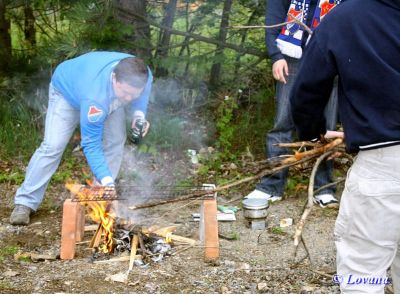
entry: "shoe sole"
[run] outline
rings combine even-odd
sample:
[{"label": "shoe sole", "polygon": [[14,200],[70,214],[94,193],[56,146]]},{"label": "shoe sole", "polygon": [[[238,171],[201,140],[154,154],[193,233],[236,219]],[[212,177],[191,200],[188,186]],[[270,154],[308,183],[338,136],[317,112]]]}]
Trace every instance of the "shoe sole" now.
[{"label": "shoe sole", "polygon": [[326,205],[324,205],[318,201],[317,200],[313,200],[314,203],[319,205],[322,209],[323,208],[338,209],[339,208],[339,204],[338,202],[334,203],[330,203]]}]

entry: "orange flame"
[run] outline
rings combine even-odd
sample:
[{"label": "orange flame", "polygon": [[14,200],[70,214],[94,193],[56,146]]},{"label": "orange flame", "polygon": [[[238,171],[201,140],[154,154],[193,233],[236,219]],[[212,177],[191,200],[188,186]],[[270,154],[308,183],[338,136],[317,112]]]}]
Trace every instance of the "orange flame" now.
[{"label": "orange flame", "polygon": [[94,222],[100,223],[103,228],[104,234],[104,242],[99,248],[102,252],[107,253],[111,252],[113,249],[113,227],[115,220],[115,214],[109,211],[110,202],[104,201],[94,201],[92,202],[86,202],[86,203],[90,210],[89,215]]},{"label": "orange flame", "polygon": [[78,196],[82,204],[89,208],[89,215],[94,222],[101,224],[104,234],[104,240],[102,245],[100,245],[99,250],[105,253],[110,253],[113,249],[113,227],[115,220],[115,213],[110,211],[111,205],[110,201],[83,201],[86,199],[90,198],[91,194],[93,193],[90,188],[84,186],[79,184],[70,183],[66,183],[66,188],[71,191],[71,193]]}]

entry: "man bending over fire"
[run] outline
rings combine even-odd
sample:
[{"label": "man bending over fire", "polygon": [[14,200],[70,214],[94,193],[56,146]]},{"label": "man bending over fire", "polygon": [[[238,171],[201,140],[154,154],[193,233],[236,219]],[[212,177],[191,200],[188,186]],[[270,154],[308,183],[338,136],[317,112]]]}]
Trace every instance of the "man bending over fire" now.
[{"label": "man bending over fire", "polygon": [[[132,116],[132,128],[135,128],[136,121],[140,120],[145,121],[145,117],[153,78],[150,70],[141,59],[128,54],[115,52],[91,52],[61,63],[56,69],[52,77],[49,89],[49,102],[46,117],[44,139],[40,146],[33,155],[28,165],[24,182],[16,192],[15,207],[10,218],[10,223],[14,225],[25,225],[29,224],[31,213],[37,210],[43,199],[45,191],[52,176],[58,167],[65,149],[76,127],[80,123],[81,139],[81,145],[88,163],[97,181],[104,186],[113,186],[121,165],[124,144],[126,139],[125,110],[124,106],[130,104]],[[144,125],[143,135],[147,134],[149,127],[147,121]]]}]

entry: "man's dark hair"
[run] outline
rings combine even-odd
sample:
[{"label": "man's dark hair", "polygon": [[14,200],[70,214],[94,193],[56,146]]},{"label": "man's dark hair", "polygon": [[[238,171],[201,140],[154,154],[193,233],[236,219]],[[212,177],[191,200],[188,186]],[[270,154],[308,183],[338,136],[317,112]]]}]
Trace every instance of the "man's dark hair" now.
[{"label": "man's dark hair", "polygon": [[135,57],[129,57],[121,60],[116,66],[114,70],[116,80],[119,82],[123,82],[128,84],[136,88],[140,88],[144,87],[147,81],[148,77],[148,71],[146,66],[143,60],[139,58]]}]

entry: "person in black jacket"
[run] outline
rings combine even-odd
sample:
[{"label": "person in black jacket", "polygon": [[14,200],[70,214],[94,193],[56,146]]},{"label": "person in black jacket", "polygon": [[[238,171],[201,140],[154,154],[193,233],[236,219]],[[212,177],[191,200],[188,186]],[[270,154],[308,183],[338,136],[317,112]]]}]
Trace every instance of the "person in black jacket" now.
[{"label": "person in black jacket", "polygon": [[[268,131],[266,140],[267,152],[267,157],[271,158],[290,153],[290,150],[275,146],[278,143],[287,143],[292,141],[292,136],[295,129],[291,117],[289,103],[289,93],[296,78],[301,56],[301,55],[286,50],[280,46],[278,38],[283,27],[276,27],[266,30],[266,43],[269,55],[271,59],[273,77],[277,80],[276,89],[276,112],[273,130]],[[301,10],[302,6],[307,2],[310,4],[305,23],[308,27],[312,27],[313,16],[319,0],[301,1],[297,1],[297,7],[291,6],[291,0],[276,0],[274,1],[267,1],[266,25],[275,25],[284,22],[288,14],[289,7],[294,10],[290,12],[295,14],[294,8]],[[256,187],[246,198],[259,198],[274,201],[281,200],[287,180],[288,173],[288,169],[263,177]],[[336,189],[334,185],[323,189],[314,197],[314,201],[322,207],[338,208],[338,202],[335,196]],[[332,164],[330,161],[322,163],[316,175],[315,187],[317,189],[328,184],[332,181]],[[337,115],[337,92],[336,89],[332,92],[331,102],[326,109],[327,127],[331,130],[336,129]],[[287,29],[288,35],[295,35],[299,33],[301,28],[296,24],[289,24],[283,28]],[[297,49],[301,50],[304,49],[306,41],[309,35],[305,31],[299,38],[300,45]],[[314,70],[318,72],[318,67]]]},{"label": "person in black jacket", "polygon": [[351,0],[342,4],[329,14],[315,31],[306,51],[290,97],[293,120],[301,140],[309,140],[317,138],[327,131],[324,114],[324,108],[328,101],[335,75],[339,76],[338,91],[340,116],[343,126],[347,152],[359,152],[348,174],[334,231],[337,251],[337,279],[343,293],[384,293],[384,284],[391,282],[386,277],[386,270],[391,266],[391,272],[396,293],[400,293],[400,254],[398,247],[400,240],[400,37],[400,0]]}]

